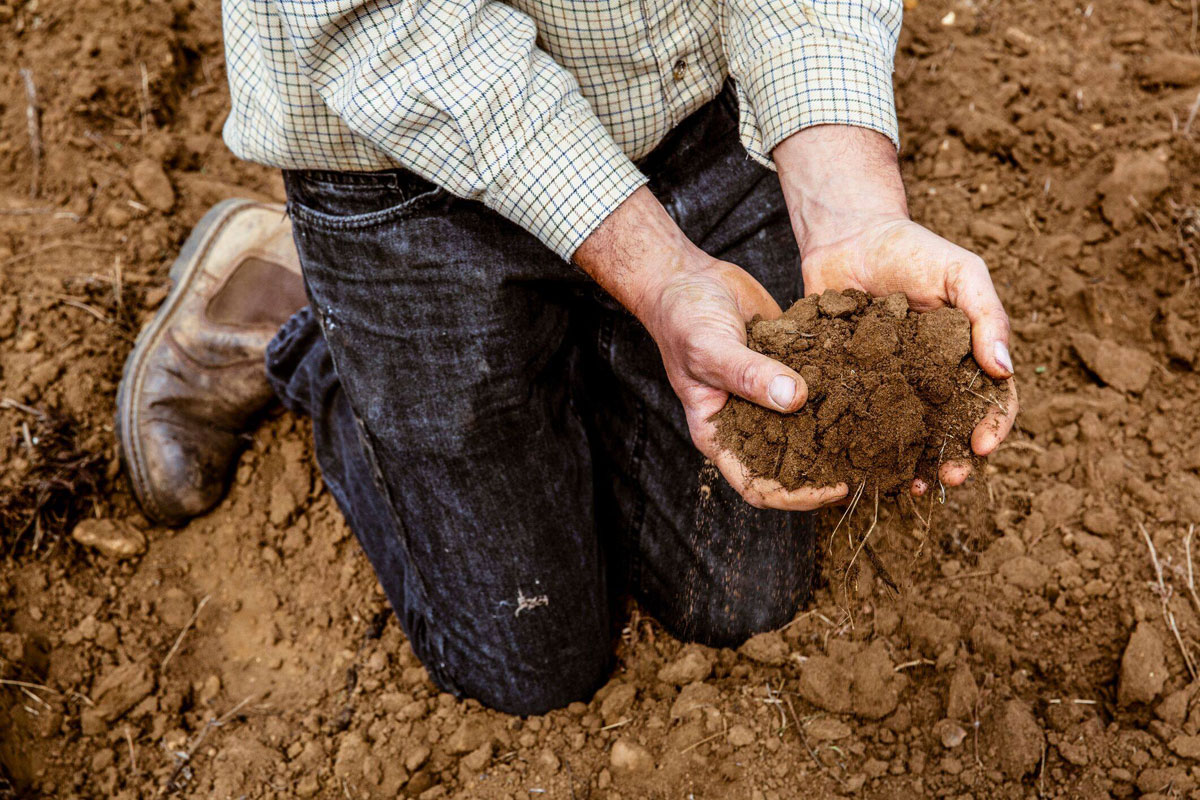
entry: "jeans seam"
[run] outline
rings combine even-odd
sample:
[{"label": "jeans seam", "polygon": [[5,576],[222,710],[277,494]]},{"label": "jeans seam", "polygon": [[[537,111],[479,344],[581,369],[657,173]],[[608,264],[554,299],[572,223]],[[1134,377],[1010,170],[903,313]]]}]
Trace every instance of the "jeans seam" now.
[{"label": "jeans seam", "polygon": [[295,222],[303,222],[318,230],[351,232],[363,230],[396,221],[412,215],[447,195],[444,190],[436,188],[429,191],[404,200],[398,204],[382,209],[352,216],[337,216],[318,211],[296,201],[289,202],[289,212]]},{"label": "jeans seam", "polygon": [[[411,628],[415,634],[418,620],[423,622],[427,638],[426,644],[432,654],[444,655],[445,643],[433,618],[425,576],[421,572],[417,560],[413,558],[409,547],[407,527],[397,513],[398,506],[380,468],[372,435],[367,429],[348,392],[345,399],[355,421],[355,426],[374,480],[387,502],[388,512],[392,519],[396,536],[405,556],[405,563],[411,569],[406,577],[415,578],[417,584],[414,588],[421,596],[420,609],[413,619]],[[426,663],[426,667],[436,682],[444,689],[458,696],[462,696],[462,691],[455,681],[442,670],[439,663]],[[324,317],[319,311],[319,304],[312,304],[323,337],[329,342]],[[333,347],[329,347],[329,356],[335,372],[339,371]],[[408,592],[410,587],[405,586],[403,591]]]}]

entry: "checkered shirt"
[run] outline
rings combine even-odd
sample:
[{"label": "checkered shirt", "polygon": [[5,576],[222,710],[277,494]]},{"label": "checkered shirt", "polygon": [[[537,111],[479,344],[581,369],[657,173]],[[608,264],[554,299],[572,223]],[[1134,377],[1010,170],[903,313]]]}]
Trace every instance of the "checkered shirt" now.
[{"label": "checkered shirt", "polygon": [[898,140],[891,75],[903,0],[336,0],[223,0],[223,21],[232,106],[224,131],[227,144],[240,157],[278,167],[364,171],[404,167],[461,197],[477,200],[523,227],[565,258],[632,192],[647,181],[633,162],[651,151],[676,124],[718,94],[728,75],[738,87],[741,139],[750,156],[771,167],[771,149],[787,136],[807,126],[832,123],[869,127]]}]

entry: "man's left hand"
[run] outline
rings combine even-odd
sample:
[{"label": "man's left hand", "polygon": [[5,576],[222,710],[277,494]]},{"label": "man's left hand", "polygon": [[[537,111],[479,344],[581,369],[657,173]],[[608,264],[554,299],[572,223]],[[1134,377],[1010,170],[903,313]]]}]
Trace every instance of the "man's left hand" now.
[{"label": "man's left hand", "polygon": [[[856,288],[876,297],[903,291],[913,309],[924,312],[945,305],[961,308],[972,324],[973,356],[988,376],[1007,381],[1008,392],[1002,407],[993,408],[973,431],[971,444],[973,452],[984,457],[994,451],[1012,428],[1018,405],[1009,349],[1010,324],[983,259],[910,220],[893,144],[880,134],[861,128],[828,125],[808,128],[784,140],[773,152],[800,250],[806,295],[833,289]],[[962,462],[943,463],[938,477],[949,487],[963,483],[970,474],[970,466]],[[919,495],[928,488],[918,479],[912,487]]]}]

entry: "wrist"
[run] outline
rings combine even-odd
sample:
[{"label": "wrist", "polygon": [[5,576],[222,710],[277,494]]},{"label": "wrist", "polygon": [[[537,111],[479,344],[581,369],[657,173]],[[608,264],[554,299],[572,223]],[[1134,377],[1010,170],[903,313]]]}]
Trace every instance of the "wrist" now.
[{"label": "wrist", "polygon": [[895,147],[888,138],[872,130],[845,125],[823,125],[804,129],[782,141],[773,152],[790,217],[802,254],[853,235],[858,231],[892,220],[908,218],[907,204]]},{"label": "wrist", "polygon": [[576,264],[645,325],[650,329],[658,295],[667,280],[683,271],[693,270],[711,259],[691,242],[649,190],[643,186],[633,193],[588,236],[576,251],[573,259]]}]

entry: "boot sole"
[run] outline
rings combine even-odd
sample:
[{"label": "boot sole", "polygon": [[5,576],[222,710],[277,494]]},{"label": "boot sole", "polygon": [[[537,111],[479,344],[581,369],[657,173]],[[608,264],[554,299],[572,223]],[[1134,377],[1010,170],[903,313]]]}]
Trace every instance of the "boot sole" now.
[{"label": "boot sole", "polygon": [[139,395],[144,374],[145,355],[154,349],[196,276],[199,272],[211,245],[230,220],[243,208],[273,208],[257,201],[234,198],[225,200],[212,207],[193,228],[168,272],[173,287],[152,322],[140,333],[124,365],[117,395],[117,412],[115,416],[115,431],[122,463],[135,499],[148,518],[160,523],[174,526],[184,524],[190,517],[167,514],[154,499],[147,480],[147,472],[140,442],[136,435],[130,435],[138,430],[138,404],[134,402]]}]

